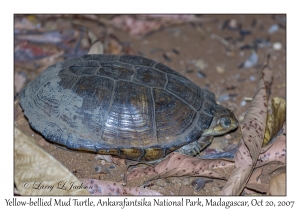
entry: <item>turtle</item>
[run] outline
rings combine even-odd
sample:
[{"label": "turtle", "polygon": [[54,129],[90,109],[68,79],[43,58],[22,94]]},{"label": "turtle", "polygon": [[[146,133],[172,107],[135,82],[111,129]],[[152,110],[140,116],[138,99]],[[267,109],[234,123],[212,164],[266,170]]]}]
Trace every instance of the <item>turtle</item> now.
[{"label": "turtle", "polygon": [[92,54],[59,62],[46,68],[41,74],[21,90],[19,102],[30,125],[33,129],[42,134],[45,139],[69,149],[87,151],[105,155],[111,155],[130,160],[147,163],[161,160],[174,150],[190,155],[195,155],[212,141],[202,141],[200,137],[221,135],[235,129],[239,124],[232,111],[216,103],[215,95],[207,89],[201,88],[185,77],[174,70],[163,64],[141,56],[127,55]]}]

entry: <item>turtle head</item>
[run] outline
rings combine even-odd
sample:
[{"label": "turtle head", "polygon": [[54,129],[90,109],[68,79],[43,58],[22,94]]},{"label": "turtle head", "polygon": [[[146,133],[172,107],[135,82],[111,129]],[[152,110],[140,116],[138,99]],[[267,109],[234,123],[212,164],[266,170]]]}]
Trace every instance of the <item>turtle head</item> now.
[{"label": "turtle head", "polygon": [[230,110],[222,106],[218,105],[216,107],[216,111],[214,115],[214,117],[211,123],[210,127],[203,132],[202,136],[216,136],[224,134],[238,127],[238,121],[234,115],[234,113]]}]

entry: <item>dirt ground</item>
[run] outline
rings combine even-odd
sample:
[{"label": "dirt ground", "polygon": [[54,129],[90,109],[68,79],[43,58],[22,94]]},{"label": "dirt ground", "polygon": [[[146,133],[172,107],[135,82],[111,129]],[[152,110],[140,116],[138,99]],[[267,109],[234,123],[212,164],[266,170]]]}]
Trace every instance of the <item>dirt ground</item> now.
[{"label": "dirt ground", "polygon": [[[250,104],[249,98],[254,96],[260,75],[260,69],[268,54],[270,55],[270,64],[272,68],[274,78],[272,92],[270,98],[277,97],[286,99],[286,40],[285,15],[200,15],[204,19],[213,19],[202,23],[186,23],[169,26],[153,32],[141,38],[137,38],[119,29],[114,29],[113,34],[121,43],[125,43],[130,46],[130,53],[143,56],[165,64],[174,69],[198,85],[208,89],[215,94],[218,103],[232,110],[240,122]],[[40,135],[35,133],[35,138],[43,149],[50,153],[74,174],[77,178],[93,178],[111,181],[120,181],[123,177],[123,172],[118,165],[95,159],[95,154],[82,153],[66,150],[48,142],[43,142]],[[195,191],[191,183],[197,177],[173,177],[150,181],[144,188],[155,190],[164,195],[212,195],[219,191],[227,181],[221,180],[215,180],[206,184],[204,188],[199,191]],[[219,137],[207,151],[226,151],[232,148],[232,144],[237,144],[237,142],[232,142],[224,137]],[[17,64],[15,73],[21,72],[26,75],[27,83],[39,74],[39,72],[28,71]],[[102,170],[97,172],[97,166],[101,166]]]}]

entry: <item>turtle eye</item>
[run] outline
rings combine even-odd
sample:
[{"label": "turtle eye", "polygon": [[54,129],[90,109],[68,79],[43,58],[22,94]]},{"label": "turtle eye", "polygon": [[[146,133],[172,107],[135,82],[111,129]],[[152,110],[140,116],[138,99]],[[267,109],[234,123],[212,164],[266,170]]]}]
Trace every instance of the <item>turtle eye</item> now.
[{"label": "turtle eye", "polygon": [[222,126],[225,127],[229,127],[231,123],[231,120],[229,118],[225,117],[226,118],[222,118],[221,123]]}]

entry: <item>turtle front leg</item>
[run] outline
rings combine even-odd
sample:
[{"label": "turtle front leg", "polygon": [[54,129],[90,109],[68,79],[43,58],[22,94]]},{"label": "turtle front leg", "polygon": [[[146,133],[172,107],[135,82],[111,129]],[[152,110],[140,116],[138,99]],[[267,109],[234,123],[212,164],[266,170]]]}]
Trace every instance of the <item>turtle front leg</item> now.
[{"label": "turtle front leg", "polygon": [[198,155],[201,151],[209,145],[210,145],[213,139],[213,136],[209,136],[205,137],[202,137],[198,140],[184,146],[174,151],[190,156],[194,156]]}]

